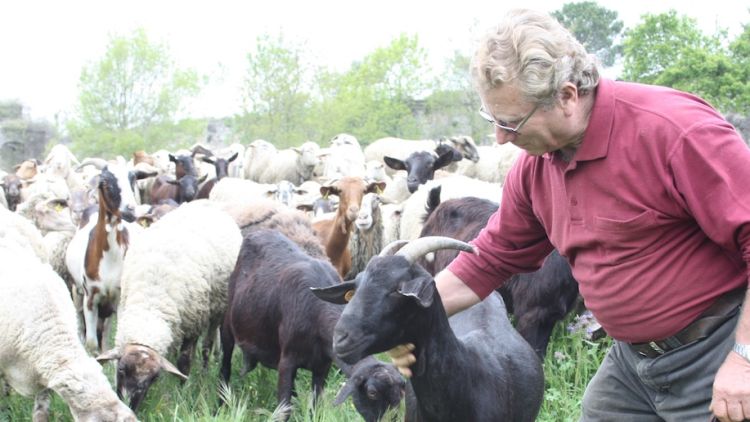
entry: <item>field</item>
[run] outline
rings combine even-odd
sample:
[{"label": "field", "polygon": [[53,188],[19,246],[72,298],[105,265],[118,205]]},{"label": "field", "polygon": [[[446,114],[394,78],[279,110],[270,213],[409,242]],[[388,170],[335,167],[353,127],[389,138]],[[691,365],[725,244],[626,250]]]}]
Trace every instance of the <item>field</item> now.
[{"label": "field", "polygon": [[[173,421],[251,421],[263,422],[275,420],[273,414],[276,404],[276,372],[260,367],[243,377],[239,376],[241,365],[241,355],[235,350],[232,376],[229,389],[225,391],[230,405],[219,407],[219,363],[212,359],[207,370],[203,370],[196,360],[189,380],[182,386],[176,378],[165,374],[153,385],[138,414],[139,420],[160,422]],[[537,420],[545,422],[565,422],[578,420],[582,395],[588,381],[593,375],[610,343],[608,339],[592,342],[585,339],[582,334],[568,334],[566,328],[567,322],[556,327],[544,364],[546,389],[543,405]],[[297,422],[343,422],[362,420],[349,400],[336,408],[332,403],[335,395],[344,382],[344,377],[335,369],[330,372],[324,397],[316,408],[311,407],[310,374],[305,370],[298,372],[296,388],[298,393],[290,421]],[[12,391],[9,396],[0,397],[0,422],[26,421],[31,419],[33,399],[21,397]],[[53,395],[51,410],[51,421],[72,421],[66,405],[58,396]],[[105,371],[113,381],[114,367],[111,363],[105,365]],[[398,416],[402,420],[403,404]]]}]

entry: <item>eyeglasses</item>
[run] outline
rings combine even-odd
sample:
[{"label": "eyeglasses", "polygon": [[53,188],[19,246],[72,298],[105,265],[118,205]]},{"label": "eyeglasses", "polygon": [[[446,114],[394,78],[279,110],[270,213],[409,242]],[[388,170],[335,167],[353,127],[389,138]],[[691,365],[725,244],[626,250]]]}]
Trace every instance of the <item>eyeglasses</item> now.
[{"label": "eyeglasses", "polygon": [[489,112],[485,110],[483,104],[478,111],[480,116],[496,127],[505,131],[511,134],[520,135],[520,130],[529,119],[535,112],[539,108],[539,104],[536,104],[529,114],[524,117],[515,128],[508,126],[508,122],[501,121],[497,121]]}]

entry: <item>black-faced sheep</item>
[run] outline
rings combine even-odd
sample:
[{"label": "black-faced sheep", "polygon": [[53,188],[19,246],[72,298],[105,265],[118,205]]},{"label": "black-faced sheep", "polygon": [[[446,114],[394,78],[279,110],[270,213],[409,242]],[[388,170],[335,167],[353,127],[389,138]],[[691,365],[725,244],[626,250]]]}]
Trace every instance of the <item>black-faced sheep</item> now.
[{"label": "black-faced sheep", "polygon": [[502,300],[498,294],[491,295],[482,302],[448,319],[432,277],[415,262],[418,257],[435,250],[448,247],[471,251],[472,247],[466,243],[447,238],[422,238],[409,243],[394,256],[377,256],[370,261],[366,270],[353,281],[314,291],[319,297],[339,304],[350,298],[334,330],[334,349],[338,357],[348,363],[356,362],[364,356],[389,350],[399,344],[414,343],[417,361],[410,382],[416,397],[416,405],[407,394],[407,409],[413,409],[416,413],[411,420],[438,422],[445,421],[505,421],[522,422],[534,420],[541,405],[544,385],[541,363],[535,353],[510,324]]}]

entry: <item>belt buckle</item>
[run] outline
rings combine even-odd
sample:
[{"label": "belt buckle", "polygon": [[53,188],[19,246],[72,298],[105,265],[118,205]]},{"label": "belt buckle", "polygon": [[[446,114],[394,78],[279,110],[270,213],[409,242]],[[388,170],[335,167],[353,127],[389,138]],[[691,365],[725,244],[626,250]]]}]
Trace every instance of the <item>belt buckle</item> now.
[{"label": "belt buckle", "polygon": [[659,354],[660,355],[664,354],[665,352],[665,350],[658,345],[655,341],[652,341],[648,343],[648,344],[652,350],[653,350]]}]

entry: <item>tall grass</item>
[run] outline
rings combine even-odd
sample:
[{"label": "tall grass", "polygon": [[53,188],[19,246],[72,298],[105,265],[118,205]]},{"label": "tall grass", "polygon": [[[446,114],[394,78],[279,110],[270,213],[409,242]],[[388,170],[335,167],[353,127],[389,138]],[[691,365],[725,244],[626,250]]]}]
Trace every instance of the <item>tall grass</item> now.
[{"label": "tall grass", "polygon": [[[228,421],[271,422],[283,411],[276,408],[276,371],[260,367],[241,378],[239,374],[242,363],[241,354],[235,349],[232,374],[229,386],[221,387],[219,372],[220,362],[213,356],[207,370],[203,369],[197,354],[189,380],[182,385],[176,377],[164,374],[155,382],[143,403],[138,415],[141,421],[172,422]],[[577,421],[580,413],[580,402],[588,380],[592,377],[610,344],[607,339],[596,342],[588,341],[579,334],[569,335],[564,327],[568,324],[558,324],[553,334],[544,365],[546,390],[543,405],[537,420],[544,422],[558,422]],[[312,406],[311,377],[309,372],[302,370],[298,372],[295,391],[299,394],[293,399],[290,422],[345,422],[362,420],[349,400],[340,406],[333,406],[333,399],[345,380],[341,373],[334,369],[329,375],[325,393],[316,406]],[[26,421],[31,419],[33,400],[11,392],[9,396],[0,397],[0,422],[11,421]],[[51,407],[51,421],[73,421],[69,411],[63,401],[54,394]],[[109,363],[105,365],[105,373],[114,381],[114,364]],[[227,405],[219,406],[221,394],[226,398]],[[403,403],[397,414],[398,419],[403,419]]]}]

